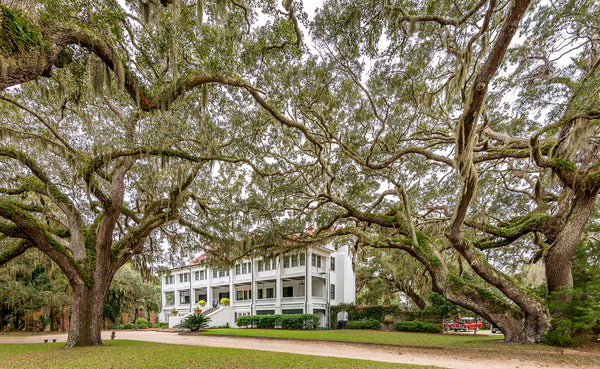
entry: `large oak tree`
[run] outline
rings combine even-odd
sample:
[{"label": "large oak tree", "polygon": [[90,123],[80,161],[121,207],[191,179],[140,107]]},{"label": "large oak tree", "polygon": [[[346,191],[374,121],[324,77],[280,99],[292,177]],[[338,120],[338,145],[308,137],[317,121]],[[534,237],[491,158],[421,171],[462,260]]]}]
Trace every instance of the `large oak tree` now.
[{"label": "large oak tree", "polygon": [[[209,230],[227,237],[227,223],[208,224],[211,211],[219,222],[220,206],[241,193],[239,185],[251,171],[269,176],[271,164],[261,161],[271,142],[255,119],[256,111],[248,106],[250,95],[241,93],[252,88],[246,80],[278,52],[288,52],[289,44],[297,48],[301,40],[295,10],[291,3],[279,8],[272,2],[247,4],[237,2],[129,1],[125,8],[115,1],[80,1],[6,2],[0,7],[2,23],[0,85],[4,92],[0,95],[2,144],[0,148],[1,183],[0,188],[0,265],[35,247],[50,257],[66,275],[73,292],[68,347],[101,344],[102,311],[110,284],[117,270],[136,255],[159,252],[167,239],[184,243],[190,239],[176,234],[186,225],[210,238]],[[259,4],[271,23],[255,25]]]}]

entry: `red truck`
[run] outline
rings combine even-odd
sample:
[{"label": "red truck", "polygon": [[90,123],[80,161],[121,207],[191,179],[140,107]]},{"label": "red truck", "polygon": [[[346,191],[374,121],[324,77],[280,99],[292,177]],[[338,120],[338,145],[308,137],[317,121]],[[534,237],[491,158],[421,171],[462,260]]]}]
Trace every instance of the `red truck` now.
[{"label": "red truck", "polygon": [[478,330],[482,328],[482,323],[480,319],[476,319],[471,317],[465,317],[460,319],[457,321],[452,320],[444,322],[444,327],[446,330],[457,331],[466,331],[478,329]]}]

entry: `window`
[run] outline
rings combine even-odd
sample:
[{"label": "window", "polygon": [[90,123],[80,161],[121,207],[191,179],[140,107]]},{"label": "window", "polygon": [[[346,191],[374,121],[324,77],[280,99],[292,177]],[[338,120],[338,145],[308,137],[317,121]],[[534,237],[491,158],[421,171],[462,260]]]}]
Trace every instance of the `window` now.
[{"label": "window", "polygon": [[219,271],[219,277],[224,277],[229,275],[229,272],[227,271]]},{"label": "window", "polygon": [[291,266],[293,267],[297,267],[298,265],[298,256],[295,254],[291,256]]},{"label": "window", "polygon": [[320,268],[321,266],[322,259],[320,255],[312,254],[312,266],[316,266]]},{"label": "window", "polygon": [[263,260],[259,260],[258,263],[258,271],[260,272],[264,270],[264,262]]},{"label": "window", "polygon": [[198,281],[199,279],[199,271],[195,271],[195,280]]},{"label": "window", "polygon": [[312,266],[316,266],[316,254],[312,254],[311,257],[312,255],[311,260],[311,264]]},{"label": "window", "polygon": [[165,285],[172,284],[173,284],[174,276],[173,275],[165,277]]},{"label": "window", "polygon": [[241,274],[240,265],[241,264],[236,264],[235,269],[235,273],[236,275],[240,275]]},{"label": "window", "polygon": [[266,298],[273,298],[274,296],[274,289],[272,288],[267,288],[266,291]]},{"label": "window", "polygon": [[183,274],[179,274],[179,282],[181,283],[188,282],[189,280],[189,273],[181,273]]},{"label": "window", "polygon": [[333,271],[335,271],[335,259],[336,258],[332,257],[330,259],[330,269]]},{"label": "window", "polygon": [[332,284],[330,286],[330,299],[335,300],[335,286],[336,285]]},{"label": "window", "polygon": [[263,289],[258,289],[257,294],[257,299],[263,299]]},{"label": "window", "polygon": [[321,263],[322,259],[320,255],[317,255],[317,267],[320,268],[321,268]]},{"label": "window", "polygon": [[305,253],[301,253],[300,255],[300,259],[299,264],[300,266],[304,266],[306,263],[306,255]]},{"label": "window", "polygon": [[267,271],[271,270],[271,264],[272,260],[271,259],[267,259],[265,262],[265,271]]},{"label": "window", "polygon": [[290,265],[290,258],[289,256],[285,256],[284,259],[284,268],[288,268]]},{"label": "window", "polygon": [[174,292],[168,292],[166,293],[165,294],[165,305],[174,305],[175,299],[175,297]]},{"label": "window", "polygon": [[248,267],[249,263],[243,263],[242,266],[242,274],[247,274],[249,272]]},{"label": "window", "polygon": [[293,297],[293,286],[288,286],[290,287],[283,287],[283,297]]},{"label": "window", "polygon": [[190,298],[189,291],[181,291],[179,292],[180,300],[179,304],[189,304],[190,302]]},{"label": "window", "polygon": [[213,278],[217,278],[218,276],[218,272],[217,270],[213,270],[212,272],[212,276]]},{"label": "window", "polygon": [[203,270],[202,270],[198,273],[200,273],[200,280],[204,280],[206,279],[205,275],[205,271]]}]

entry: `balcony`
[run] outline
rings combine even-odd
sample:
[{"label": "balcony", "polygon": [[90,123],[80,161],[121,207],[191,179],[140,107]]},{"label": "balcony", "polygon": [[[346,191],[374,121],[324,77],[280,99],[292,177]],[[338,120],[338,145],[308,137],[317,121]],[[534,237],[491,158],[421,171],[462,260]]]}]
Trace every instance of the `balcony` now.
[{"label": "balcony", "polygon": [[325,304],[326,302],[326,298],[321,296],[313,296],[312,298],[312,302],[314,303]]},{"label": "balcony", "polygon": [[256,306],[260,306],[275,305],[276,301],[276,299],[274,298],[266,298],[264,299],[257,299],[255,302]]},{"label": "balcony", "polygon": [[239,307],[249,307],[251,304],[251,300],[234,300],[232,306]]},{"label": "balcony", "polygon": [[305,299],[305,297],[303,296],[294,296],[292,297],[286,297],[282,298],[282,304],[287,304],[304,303]]}]

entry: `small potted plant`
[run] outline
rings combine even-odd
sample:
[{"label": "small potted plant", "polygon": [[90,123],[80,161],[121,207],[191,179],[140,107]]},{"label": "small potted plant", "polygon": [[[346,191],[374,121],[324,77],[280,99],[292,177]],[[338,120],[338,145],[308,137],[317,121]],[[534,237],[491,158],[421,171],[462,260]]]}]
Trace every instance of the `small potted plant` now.
[{"label": "small potted plant", "polygon": [[220,304],[224,306],[229,306],[230,304],[230,300],[231,299],[224,297],[220,299]]},{"label": "small potted plant", "polygon": [[178,312],[176,308],[174,306],[171,310],[171,314],[174,316],[177,316]]},{"label": "small potted plant", "polygon": [[203,307],[205,306],[206,302],[203,300],[199,300],[197,303],[196,307],[194,309],[194,314],[197,315],[201,315]]}]

